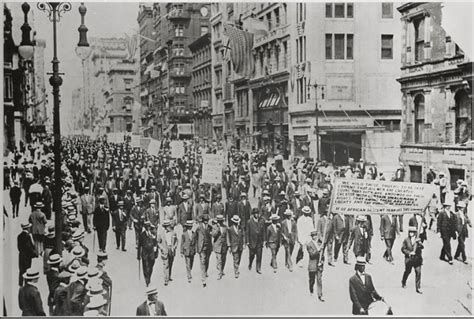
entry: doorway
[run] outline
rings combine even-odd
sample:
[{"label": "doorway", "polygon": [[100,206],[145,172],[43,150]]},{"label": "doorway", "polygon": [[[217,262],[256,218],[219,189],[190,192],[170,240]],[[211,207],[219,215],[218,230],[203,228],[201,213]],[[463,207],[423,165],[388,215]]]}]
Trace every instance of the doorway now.
[{"label": "doorway", "polygon": [[465,176],[465,170],[461,169],[449,169],[450,179],[451,190],[455,190],[457,187],[457,183],[456,183],[458,179],[464,180]]},{"label": "doorway", "polygon": [[321,159],[339,166],[348,164],[349,158],[353,158],[355,161],[359,161],[361,157],[361,140],[362,134],[358,133],[333,133],[321,137]]},{"label": "doorway", "polygon": [[410,182],[418,183],[422,183],[422,168],[421,166],[411,165],[409,166],[410,170]]}]

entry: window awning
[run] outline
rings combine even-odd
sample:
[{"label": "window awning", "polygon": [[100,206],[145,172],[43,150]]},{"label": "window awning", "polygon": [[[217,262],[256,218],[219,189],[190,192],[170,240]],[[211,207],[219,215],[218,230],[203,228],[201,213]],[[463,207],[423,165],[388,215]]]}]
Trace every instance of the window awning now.
[{"label": "window awning", "polygon": [[279,94],[278,93],[274,93],[272,94],[266,95],[260,102],[258,106],[259,109],[269,108],[274,107],[279,105],[281,99]]}]

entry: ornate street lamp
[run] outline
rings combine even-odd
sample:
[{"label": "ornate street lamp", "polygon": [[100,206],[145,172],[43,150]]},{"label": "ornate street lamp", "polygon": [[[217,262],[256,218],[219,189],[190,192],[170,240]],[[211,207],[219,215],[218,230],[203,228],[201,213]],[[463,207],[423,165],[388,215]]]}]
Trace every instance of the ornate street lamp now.
[{"label": "ornate street lamp", "polygon": [[[52,67],[53,71],[49,80],[50,83],[53,88],[53,110],[54,154],[54,179],[53,200],[53,210],[55,214],[55,226],[56,242],[55,249],[60,255],[62,252],[62,228],[63,224],[62,209],[62,184],[61,167],[62,163],[61,154],[60,114],[60,87],[62,84],[62,79],[59,72],[59,61],[57,55],[57,22],[59,22],[62,16],[62,14],[71,10],[71,4],[67,2],[41,2],[37,4],[39,10],[46,12],[53,25],[53,54]],[[81,33],[81,28],[78,29]]]},{"label": "ornate street lamp", "polygon": [[30,37],[31,28],[28,23],[28,14],[30,10],[30,5],[26,2],[24,2],[21,7],[24,14],[24,23],[21,27],[22,33],[22,40],[19,47],[18,46],[18,51],[20,55],[24,60],[29,61],[33,57],[34,51],[34,47]]}]

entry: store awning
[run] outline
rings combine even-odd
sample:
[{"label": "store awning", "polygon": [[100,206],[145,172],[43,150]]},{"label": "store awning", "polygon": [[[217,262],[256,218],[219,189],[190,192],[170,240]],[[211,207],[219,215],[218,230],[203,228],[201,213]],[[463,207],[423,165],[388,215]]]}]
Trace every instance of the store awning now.
[{"label": "store awning", "polygon": [[281,99],[279,94],[278,93],[274,93],[272,94],[266,95],[260,102],[258,106],[259,109],[262,109],[274,107],[279,105]]},{"label": "store awning", "polygon": [[176,124],[172,124],[168,125],[168,127],[164,130],[163,134],[169,134],[172,129],[175,125]]},{"label": "store awning", "polygon": [[192,135],[193,133],[193,126],[191,123],[187,123],[185,124],[177,124],[177,128],[179,136],[180,135]]}]

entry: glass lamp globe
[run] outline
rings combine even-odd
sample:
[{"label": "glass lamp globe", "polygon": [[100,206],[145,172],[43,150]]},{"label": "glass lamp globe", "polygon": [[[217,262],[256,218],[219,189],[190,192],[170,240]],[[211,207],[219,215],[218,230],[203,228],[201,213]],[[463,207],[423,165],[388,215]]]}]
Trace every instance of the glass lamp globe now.
[{"label": "glass lamp globe", "polygon": [[31,60],[32,56],[33,58],[34,51],[34,47],[31,45],[21,45],[18,47],[18,51],[21,57],[25,60]]},{"label": "glass lamp globe", "polygon": [[90,46],[77,46],[75,50],[75,51],[77,55],[81,60],[85,60],[89,57],[91,53],[91,49]]}]

